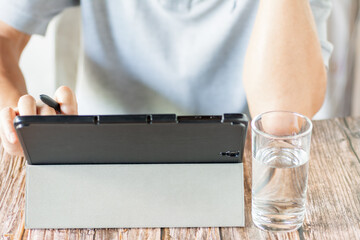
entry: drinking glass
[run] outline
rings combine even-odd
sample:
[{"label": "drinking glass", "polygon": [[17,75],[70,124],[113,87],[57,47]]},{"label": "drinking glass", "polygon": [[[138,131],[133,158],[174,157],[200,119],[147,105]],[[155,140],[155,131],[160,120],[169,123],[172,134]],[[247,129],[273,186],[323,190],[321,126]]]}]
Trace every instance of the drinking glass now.
[{"label": "drinking glass", "polygon": [[294,112],[278,111],[273,111],[261,114],[255,117],[252,122],[252,218],[255,225],[261,229],[269,231],[277,231],[284,232],[293,231],[299,228],[304,221],[308,172],[312,124],[308,118],[300,114]]}]

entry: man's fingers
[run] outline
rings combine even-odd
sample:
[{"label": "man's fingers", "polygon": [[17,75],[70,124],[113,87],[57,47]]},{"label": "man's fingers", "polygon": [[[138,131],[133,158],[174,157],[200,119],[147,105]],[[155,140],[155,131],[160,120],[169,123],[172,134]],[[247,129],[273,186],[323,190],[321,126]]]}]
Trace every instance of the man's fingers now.
[{"label": "man's fingers", "polygon": [[[23,151],[17,137],[13,123],[18,111],[18,115],[37,115],[37,113],[41,115],[54,115],[56,114],[54,109],[46,105],[41,106],[37,109],[36,101],[31,95],[25,95],[19,98],[17,110],[15,110],[9,107],[5,108],[0,111],[0,134],[4,148],[8,153],[15,155],[23,155]],[[61,107],[61,111],[65,114],[77,114],[77,104],[75,96],[73,92],[67,87],[60,87],[55,94],[55,100],[59,103]]]},{"label": "man's fingers", "polygon": [[19,142],[16,135],[15,130],[13,123],[13,121],[16,115],[16,113],[12,108],[8,107],[3,109],[0,112],[0,133],[2,141],[5,151],[9,153],[9,154],[21,156],[23,155],[23,152]]},{"label": "man's fingers", "polygon": [[2,131],[2,135],[4,136],[9,143],[15,143],[17,140],[17,138],[15,130],[13,123],[14,119],[16,115],[15,111],[12,108],[8,107],[3,109],[2,109],[0,113],[0,119]]},{"label": "man's fingers", "polygon": [[54,109],[53,108],[46,105],[41,105],[43,106],[39,107],[38,111],[39,115],[56,115],[56,113]]},{"label": "man's fingers", "polygon": [[20,98],[18,104],[18,110],[20,115],[36,115],[36,100],[30,95],[25,95],[21,97]]},{"label": "man's fingers", "polygon": [[78,114],[77,107],[77,103],[75,95],[72,90],[69,87],[63,86],[57,89],[55,93],[55,100],[59,103],[61,108],[61,112],[68,115],[76,115]]}]

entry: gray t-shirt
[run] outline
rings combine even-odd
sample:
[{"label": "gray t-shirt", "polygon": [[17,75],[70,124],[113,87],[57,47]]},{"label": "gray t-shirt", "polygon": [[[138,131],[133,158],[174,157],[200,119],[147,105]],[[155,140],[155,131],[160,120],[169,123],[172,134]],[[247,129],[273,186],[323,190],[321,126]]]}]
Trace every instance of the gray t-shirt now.
[{"label": "gray t-shirt", "polygon": [[[260,0],[150,0],[146,1],[136,0],[127,1],[111,0],[92,0],[84,1],[66,0],[0,0],[0,19],[19,30],[31,34],[45,34],[48,23],[56,15],[66,8],[81,4],[83,39],[82,70],[76,86],[76,90],[81,114],[174,112],[179,113],[204,114],[220,114],[226,112],[247,112],[246,99],[242,83],[242,72],[244,57]],[[325,65],[328,65],[332,47],[326,38],[326,23],[331,7],[331,0],[310,0],[317,27]]]}]

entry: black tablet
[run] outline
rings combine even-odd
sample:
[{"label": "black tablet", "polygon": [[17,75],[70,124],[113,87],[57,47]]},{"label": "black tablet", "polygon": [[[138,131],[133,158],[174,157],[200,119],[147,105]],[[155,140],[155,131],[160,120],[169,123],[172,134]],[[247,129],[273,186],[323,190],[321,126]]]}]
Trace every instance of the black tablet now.
[{"label": "black tablet", "polygon": [[242,162],[243,153],[247,130],[248,120],[245,114],[230,114],[206,116],[177,116],[173,114],[154,114],[150,115],[113,115],[79,116],[60,115],[54,116],[17,116],[14,121],[15,127],[26,157],[28,164],[112,164],[123,163],[127,164],[182,163],[231,163]]}]

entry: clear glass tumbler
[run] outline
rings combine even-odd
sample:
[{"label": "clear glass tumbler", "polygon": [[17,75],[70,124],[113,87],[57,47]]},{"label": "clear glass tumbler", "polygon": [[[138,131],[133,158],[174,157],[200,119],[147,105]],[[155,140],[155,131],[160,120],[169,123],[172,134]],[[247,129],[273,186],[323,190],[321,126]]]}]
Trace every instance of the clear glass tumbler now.
[{"label": "clear glass tumbler", "polygon": [[306,117],[294,112],[276,111],[261,114],[254,118],[252,123],[252,216],[254,224],[261,229],[269,231],[277,231],[284,232],[293,231],[299,228],[304,221],[308,172],[308,160],[309,160],[312,125],[311,121]]}]

